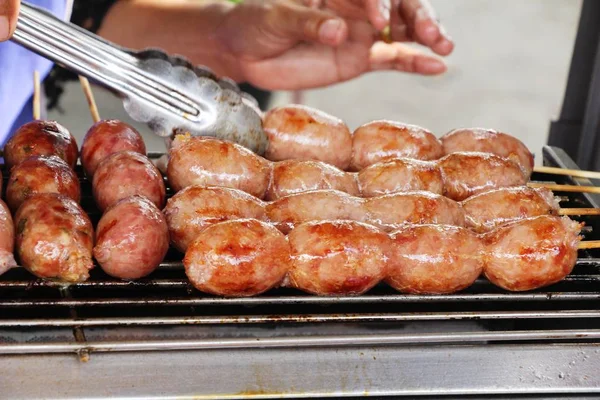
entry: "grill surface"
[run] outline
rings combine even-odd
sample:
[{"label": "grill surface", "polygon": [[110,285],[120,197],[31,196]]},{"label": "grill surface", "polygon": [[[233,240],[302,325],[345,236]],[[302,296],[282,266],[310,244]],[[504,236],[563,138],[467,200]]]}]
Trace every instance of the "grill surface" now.
[{"label": "grill surface", "polygon": [[[174,352],[196,350],[229,351],[243,359],[242,353],[254,349],[280,349],[281,365],[285,365],[285,357],[318,357],[319,351],[360,346],[388,349],[387,354],[404,351],[401,346],[419,346],[458,354],[466,349],[482,349],[487,356],[507,345],[513,352],[543,346],[550,361],[565,356],[552,351],[581,351],[582,346],[593,346],[596,372],[600,366],[596,346],[600,339],[600,250],[581,251],[574,272],[561,282],[541,290],[523,293],[510,293],[497,288],[482,278],[465,291],[456,294],[429,296],[399,294],[383,284],[361,297],[316,297],[288,289],[276,289],[258,297],[226,299],[204,295],[188,285],[181,262],[182,255],[172,249],[159,269],[148,278],[134,282],[116,281],[95,267],[89,281],[65,287],[57,283],[37,280],[22,269],[14,269],[0,278],[0,354],[18,356],[18,362],[25,362],[24,354],[44,355],[77,353],[82,361],[99,362],[103,353],[129,354],[149,351],[161,360],[178,358]],[[591,194],[555,193],[567,199],[561,207],[599,207],[600,197]],[[566,168],[577,168],[561,149],[545,147],[544,164]],[[543,380],[531,385],[519,385],[523,378],[516,376],[495,393],[537,393],[532,389],[549,385]],[[345,390],[339,389],[339,380],[333,383],[335,390],[325,393],[322,388],[303,387],[308,396],[359,395],[362,382]],[[100,216],[93,203],[89,181],[82,178],[82,204],[95,223]],[[550,387],[555,392],[590,392],[590,384],[600,387],[600,382],[592,381],[561,386],[559,377]],[[600,217],[574,218],[586,222],[585,240],[600,239]],[[384,384],[376,394],[424,394],[435,395],[435,391],[406,390],[406,382],[389,388]],[[533,180],[586,185],[592,184],[584,179],[570,180],[566,177],[534,175]],[[491,393],[490,381],[469,393]],[[303,348],[302,356],[285,353]],[[385,376],[376,369],[366,375]],[[225,390],[221,397],[238,397]],[[448,385],[441,393],[453,393]],[[299,394],[298,388],[288,389],[290,393]],[[254,397],[263,397],[264,393],[253,393]]]}]

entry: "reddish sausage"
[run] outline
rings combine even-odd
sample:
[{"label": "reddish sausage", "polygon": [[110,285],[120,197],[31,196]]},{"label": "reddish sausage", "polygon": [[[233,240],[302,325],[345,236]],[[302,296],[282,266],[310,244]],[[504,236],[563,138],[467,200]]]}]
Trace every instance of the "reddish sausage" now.
[{"label": "reddish sausage", "polygon": [[25,200],[17,212],[14,219],[16,228],[16,251],[23,267],[38,277],[68,282],[80,282],[89,279],[89,272],[93,267],[92,252],[94,236],[91,222],[81,207],[73,200],[63,195],[52,193],[44,193],[34,195]]},{"label": "reddish sausage", "polygon": [[111,154],[123,151],[131,151],[146,155],[146,147],[142,137],[139,132],[129,125],[123,122],[115,120],[103,120],[96,123],[89,129],[84,138],[81,149],[81,162],[88,177],[92,177],[96,169],[100,163]]},{"label": "reddish sausage", "polygon": [[391,243],[388,235],[372,226],[353,221],[317,221],[303,224],[295,228],[288,236],[292,255],[292,266],[289,272],[287,285],[312,294],[321,295],[359,295],[365,293],[381,281],[387,274]]},{"label": "reddish sausage", "polygon": [[358,171],[378,162],[395,158],[406,158],[424,160],[436,160],[443,156],[442,144],[430,131],[418,126],[382,120],[368,123],[355,130],[353,134],[353,151],[351,169]]},{"label": "reddish sausage", "polygon": [[160,209],[165,206],[166,192],[164,180],[160,172],[146,156],[132,151],[123,151],[109,156],[99,164],[94,175],[92,184],[94,198],[100,210],[104,210],[122,199],[137,195],[146,197]]},{"label": "reddish sausage", "polygon": [[245,148],[231,142],[205,137],[190,137],[186,135],[177,135],[170,150],[170,157],[167,170],[167,176],[172,188],[177,191],[192,185],[213,186],[222,186],[241,190],[259,198],[264,198],[269,183],[271,172],[271,163]]},{"label": "reddish sausage", "polygon": [[273,227],[263,222],[252,219],[242,219],[218,223],[205,228],[190,245],[184,258],[185,271],[191,283],[200,291],[221,296],[236,297],[246,297],[260,294],[280,284],[285,276],[290,264],[290,250],[289,245],[284,235]]},{"label": "reddish sausage", "polygon": [[352,137],[348,128],[341,120],[316,109],[299,105],[291,105],[272,109],[264,116],[264,129],[269,139],[269,144],[265,156],[268,160],[279,161],[294,159],[322,161],[344,170],[349,167],[352,153]]},{"label": "reddish sausage", "polygon": [[57,156],[34,156],[29,158],[12,168],[6,191],[6,196],[7,204],[14,213],[25,199],[36,193],[57,193],[62,194],[70,198],[79,204],[81,196],[80,184],[77,176],[67,163]]},{"label": "reddish sausage", "polygon": [[190,186],[179,192],[169,199],[164,211],[170,231],[171,241],[178,250],[185,252],[190,243],[194,240],[205,227],[223,221],[234,219],[252,218],[262,220],[266,220],[265,204],[260,200],[240,190],[218,187],[212,187]]},{"label": "reddish sausage", "polygon": [[10,168],[20,163],[29,157],[39,155],[50,156],[54,155],[59,157],[65,161],[71,168],[75,167],[78,157],[78,147],[75,139],[67,129],[55,121],[46,121],[36,120],[23,125],[14,134],[6,144],[4,150],[4,156],[6,165]]},{"label": "reddish sausage", "polygon": [[17,266],[14,257],[14,225],[12,217],[6,204],[0,199],[0,276],[10,269]]},{"label": "reddish sausage", "polygon": [[152,273],[160,264],[164,258],[169,248],[169,236],[167,224],[164,216],[156,206],[146,198],[139,196],[132,196],[118,202],[105,211],[97,226],[96,245],[93,250],[94,256],[103,270],[108,274],[114,277],[127,280],[139,279]]}]

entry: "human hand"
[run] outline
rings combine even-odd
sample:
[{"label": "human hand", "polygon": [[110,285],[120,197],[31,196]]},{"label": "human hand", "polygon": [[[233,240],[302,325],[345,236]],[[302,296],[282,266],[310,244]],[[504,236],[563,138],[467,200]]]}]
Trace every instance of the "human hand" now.
[{"label": "human hand", "polygon": [[16,27],[18,12],[19,12],[20,0],[0,0],[0,42],[8,40],[12,35]]},{"label": "human hand", "polygon": [[[315,0],[246,0],[232,9],[223,18],[217,29],[216,35],[224,48],[223,54],[226,59],[222,64],[226,66],[225,74],[239,81],[245,81],[262,88],[273,90],[299,90],[325,86],[345,81],[375,70],[391,70],[429,75],[442,74],[447,68],[442,60],[400,43],[385,43],[380,41],[380,30],[366,18],[354,18],[348,12],[348,8],[321,9],[314,7]],[[414,31],[430,31],[431,23],[424,25],[422,8],[413,8],[411,12],[415,13],[415,17],[404,24],[408,29],[394,29],[393,36],[407,40]],[[344,0],[347,2],[368,2],[372,0]],[[379,21],[378,26],[385,25],[385,21]],[[424,41],[419,33],[417,41]],[[425,35],[431,40],[433,35]],[[329,8],[335,4],[330,1]]]}]

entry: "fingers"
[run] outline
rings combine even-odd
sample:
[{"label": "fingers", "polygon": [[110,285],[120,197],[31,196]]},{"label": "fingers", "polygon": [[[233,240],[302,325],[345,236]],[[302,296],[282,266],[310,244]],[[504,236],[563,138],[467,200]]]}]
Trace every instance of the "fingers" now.
[{"label": "fingers", "polygon": [[393,0],[391,13],[392,37],[396,41],[413,40],[432,49],[436,53],[442,55],[448,55],[453,51],[454,45],[453,43],[437,20],[432,8],[427,0]]},{"label": "fingers", "polygon": [[0,41],[4,41],[9,39],[12,35],[16,27],[18,13],[19,11],[20,0],[0,0]]},{"label": "fingers", "polygon": [[381,42],[377,42],[372,46],[369,58],[371,71],[384,70],[393,70],[424,75],[437,75],[445,72],[447,68],[444,62],[436,56],[428,55],[407,45],[399,43],[393,43],[389,44]]},{"label": "fingers", "polygon": [[366,13],[369,20],[373,26],[376,30],[381,31],[387,26],[388,20],[381,10],[381,0],[363,0]]}]

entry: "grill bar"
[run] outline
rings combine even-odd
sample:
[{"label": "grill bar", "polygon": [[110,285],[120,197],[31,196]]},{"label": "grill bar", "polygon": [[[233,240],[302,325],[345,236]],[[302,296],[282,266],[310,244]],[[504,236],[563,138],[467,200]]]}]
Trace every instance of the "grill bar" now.
[{"label": "grill bar", "polygon": [[560,311],[526,311],[504,312],[464,312],[442,313],[401,313],[379,314],[374,313],[329,315],[325,314],[306,315],[292,314],[285,315],[227,316],[166,317],[136,318],[52,319],[17,320],[0,320],[0,328],[45,327],[89,327],[112,326],[140,326],[187,325],[245,324],[298,323],[358,322],[395,322],[418,321],[465,320],[505,320],[528,319],[563,319],[586,318],[600,318],[600,310],[562,310]]},{"label": "grill bar", "polygon": [[100,342],[89,342],[85,345],[76,343],[38,344],[14,344],[0,345],[0,354],[68,353],[85,351],[96,352],[168,351],[187,350],[248,349],[280,348],[289,347],[295,348],[318,347],[337,347],[378,346],[434,343],[439,344],[486,342],[558,341],[567,340],[581,340],[600,339],[600,330],[593,329],[589,330],[516,331],[480,332],[458,332],[439,334],[386,334],[364,335],[342,335],[299,337],[208,339],[196,340],[171,340],[126,342],[122,341]]}]

